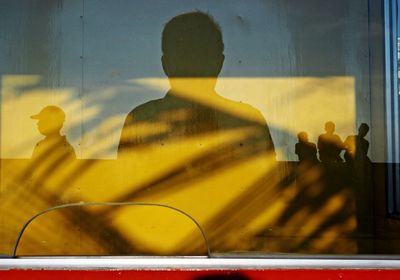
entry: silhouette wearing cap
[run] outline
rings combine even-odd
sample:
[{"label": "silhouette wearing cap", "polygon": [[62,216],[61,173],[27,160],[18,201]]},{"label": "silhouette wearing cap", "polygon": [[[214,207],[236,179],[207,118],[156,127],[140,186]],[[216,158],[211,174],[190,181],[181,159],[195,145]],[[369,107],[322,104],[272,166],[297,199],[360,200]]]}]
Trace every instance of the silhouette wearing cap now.
[{"label": "silhouette wearing cap", "polygon": [[69,143],[66,138],[66,136],[61,135],[60,131],[63,126],[65,119],[65,115],[64,111],[60,108],[56,106],[45,106],[39,113],[30,117],[37,120],[38,120],[37,126],[40,133],[46,137],[38,142],[35,147],[32,156],[33,159],[39,159],[44,160],[50,158],[56,160],[75,159],[76,157],[75,152],[73,148]]}]

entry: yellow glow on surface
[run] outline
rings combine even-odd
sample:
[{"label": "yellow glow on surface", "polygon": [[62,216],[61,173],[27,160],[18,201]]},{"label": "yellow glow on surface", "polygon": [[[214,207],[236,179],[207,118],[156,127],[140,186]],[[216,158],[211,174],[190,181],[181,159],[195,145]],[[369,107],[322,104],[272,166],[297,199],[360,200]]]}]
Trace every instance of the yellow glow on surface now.
[{"label": "yellow glow on surface", "polygon": [[[307,131],[310,141],[316,142],[316,138],[323,132],[324,122],[331,120],[336,124],[336,132],[343,138],[355,131],[355,82],[353,77],[329,77],[325,78],[305,77],[277,78],[238,78],[218,78],[216,91],[225,98],[249,104],[258,109],[271,127],[295,136],[299,131]],[[95,118],[104,119],[89,131],[85,131],[81,142],[72,143],[77,152],[78,157],[89,158],[100,155],[108,155],[107,158],[115,158],[117,145],[126,113],[113,116],[109,119],[101,116],[101,108],[94,106],[82,108],[82,101],[78,98],[76,89],[48,89],[37,87],[41,76],[27,75],[3,76],[2,85],[2,116],[2,139],[1,151],[3,158],[29,158],[33,147],[41,136],[37,131],[35,122],[29,118],[43,107],[51,104],[59,106],[65,111],[67,116],[63,131],[67,135],[72,128],[91,121]],[[179,94],[194,101],[231,113],[243,118],[257,120],[260,116],[249,116],[247,111],[240,106],[224,107],[220,99],[215,99],[191,92],[187,94],[182,90]],[[145,78],[141,79],[130,80],[131,84],[138,85],[162,92],[167,92],[169,83],[167,79],[159,78]],[[288,155],[288,149],[278,131],[273,132],[277,148],[278,159],[285,159]],[[109,106],[108,98],[117,98],[116,89],[106,89],[87,100],[92,99],[105,102],[103,106]],[[194,83],[193,79],[182,79],[181,87]],[[177,119],[182,118],[183,111],[173,113]],[[23,88],[37,85],[33,90]],[[24,137],[19,136],[21,131],[24,131]]]},{"label": "yellow glow on surface", "polygon": [[[336,133],[343,137],[352,133],[355,129],[356,104],[355,91],[355,81],[353,77],[342,76],[344,77],[329,77],[323,78],[309,77],[269,78],[245,78],[241,77],[229,78],[218,78],[216,92],[223,97],[240,102],[249,104],[259,110],[267,121],[270,127],[275,128],[295,136],[301,131],[306,131],[311,142],[316,142],[318,135],[324,132],[324,123],[332,120],[336,125]],[[212,104],[213,107],[229,111],[238,116],[257,120],[257,116],[249,116],[238,107],[222,108],[208,96],[201,95],[201,91],[197,95],[192,92],[188,93],[189,97],[203,104]],[[168,79],[158,78],[133,79],[129,82],[165,92],[168,90]],[[187,96],[184,89],[191,84],[197,84],[208,80],[205,79],[178,79],[178,87],[181,86],[183,90],[179,94],[183,96]],[[281,147],[278,142],[278,159],[286,159],[288,146]]]},{"label": "yellow glow on surface", "polygon": [[[190,108],[173,107],[160,113],[157,120],[143,117],[123,132],[123,137],[138,139],[134,146],[116,156],[122,128],[127,112],[120,112],[109,117],[102,116],[103,108],[109,106],[109,97],[117,98],[118,94],[113,89],[105,90],[98,98],[105,101],[83,106],[74,89],[47,89],[39,87],[23,91],[19,88],[38,85],[41,77],[33,76],[3,76],[2,102],[0,233],[0,253],[10,253],[16,235],[25,220],[37,212],[53,206],[71,202],[122,201],[161,203],[176,207],[190,214],[200,223],[208,237],[213,252],[254,251],[266,252],[353,253],[357,250],[352,234],[356,228],[353,190],[345,183],[327,178],[321,166],[308,166],[276,161],[274,153],[266,150],[265,139],[259,139],[265,129],[264,116],[273,135],[278,159],[284,159],[292,147],[285,141],[289,136],[294,137],[300,131],[307,131],[311,142],[322,132],[324,123],[329,120],[335,121],[339,135],[353,132],[355,121],[354,79],[350,77],[304,78],[218,78],[217,92],[223,96],[202,95],[202,84],[211,81],[187,79],[174,81],[178,102],[216,111],[230,120],[216,129],[210,128],[187,133],[185,123],[195,111]],[[175,213],[156,208],[135,208],[84,207],[56,213],[35,223],[21,246],[21,253],[28,254],[199,254],[205,253],[203,240],[191,222]],[[64,134],[78,127],[81,133],[74,144],[78,159],[65,160],[53,150],[40,160],[18,158],[30,158],[34,145],[42,138],[30,117],[49,104],[60,106],[66,113],[67,119],[63,129]],[[167,92],[169,83],[164,79],[138,79],[130,82],[149,88]],[[333,240],[342,240],[346,245],[334,249]],[[82,124],[95,121],[96,125],[85,131]],[[95,157],[106,154],[112,155],[110,160],[101,160]]]},{"label": "yellow glow on surface", "polygon": [[35,75],[10,75],[3,76],[1,92],[2,96],[1,111],[1,154],[3,158],[30,158],[35,145],[43,136],[37,131],[37,120],[30,119],[32,115],[36,115],[43,108],[49,105],[55,105],[62,108],[67,117],[62,131],[68,134],[69,128],[82,122],[82,119],[90,120],[90,116],[94,115],[98,112],[86,112],[83,116],[80,111],[80,102],[78,99],[74,100],[69,100],[75,94],[73,90],[69,89],[52,89],[42,88],[39,83],[42,77]]}]

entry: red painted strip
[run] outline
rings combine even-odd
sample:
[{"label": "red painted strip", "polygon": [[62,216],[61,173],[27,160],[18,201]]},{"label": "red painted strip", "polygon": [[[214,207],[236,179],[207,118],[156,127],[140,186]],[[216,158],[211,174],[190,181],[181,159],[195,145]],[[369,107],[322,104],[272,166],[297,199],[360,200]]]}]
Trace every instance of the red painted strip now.
[{"label": "red painted strip", "polygon": [[389,280],[400,279],[400,270],[375,270],[338,269],[334,270],[302,269],[291,269],[287,270],[279,269],[271,270],[195,270],[162,270],[158,271],[130,270],[85,271],[77,270],[70,271],[66,270],[10,270],[0,271],[0,279],[25,280],[25,279],[34,280],[112,280],[116,279],[121,280],[131,280],[135,279],[146,280],[217,280],[257,280],[261,279],[276,280],[292,279],[299,280],[354,280]]}]

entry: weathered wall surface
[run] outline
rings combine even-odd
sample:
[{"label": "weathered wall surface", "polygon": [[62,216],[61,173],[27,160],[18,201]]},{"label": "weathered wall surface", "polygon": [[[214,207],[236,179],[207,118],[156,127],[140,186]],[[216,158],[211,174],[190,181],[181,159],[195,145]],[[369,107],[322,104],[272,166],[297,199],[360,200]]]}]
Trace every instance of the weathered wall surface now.
[{"label": "weathered wall surface", "polygon": [[[198,10],[209,12],[221,26],[225,45],[225,60],[217,87],[218,94],[228,98],[250,104],[262,112],[271,128],[279,158],[283,160],[297,160],[294,150],[298,132],[307,131],[311,142],[316,142],[319,134],[323,133],[326,120],[336,123],[336,131],[343,141],[347,135],[356,133],[359,123],[364,122],[372,125],[370,113],[368,14],[367,1],[359,1],[253,1],[250,5],[235,1],[177,1],[165,3],[157,0],[151,5],[143,1],[118,1],[114,3],[106,1],[2,1],[2,28],[5,32],[1,42],[2,108],[2,154],[4,158],[29,158],[34,145],[40,138],[30,117],[46,105],[55,104],[63,108],[67,116],[64,130],[80,158],[115,158],[120,133],[125,116],[133,108],[147,101],[163,96],[168,89],[168,83],[161,66],[161,34],[164,24],[174,16],[183,12]],[[383,139],[377,137],[371,140],[370,158],[375,161],[384,161]],[[24,137],[20,137],[20,131],[24,131]]]},{"label": "weathered wall surface", "polygon": [[[374,65],[381,65],[380,55],[373,53],[382,37],[369,35],[370,21],[367,1],[319,1],[315,0],[227,1],[113,1],[77,0],[61,1],[17,0],[0,3],[1,147],[0,253],[10,254],[17,230],[28,217],[41,210],[64,203],[86,201],[142,201],[172,205],[193,215],[205,229],[214,252],[249,251],[295,253],[346,253],[371,252],[373,232],[366,221],[373,216],[364,206],[371,206],[371,184],[359,199],[360,188],[365,187],[345,165],[324,166],[317,164],[295,166],[291,161],[297,160],[295,149],[298,131],[306,131],[310,141],[316,143],[328,120],[336,123],[336,132],[343,140],[349,135],[356,134],[360,123],[369,123],[371,132],[367,137],[370,143],[369,156],[373,162],[385,161],[385,140],[380,117],[383,111],[378,67],[370,72],[372,54]],[[279,163],[272,154],[256,148],[265,144],[258,139],[249,146],[243,140],[254,138],[254,127],[266,122],[251,118],[235,107],[225,107],[199,96],[181,95],[182,100],[213,110],[249,127],[231,127],[216,132],[199,134],[189,138],[170,139],[164,121],[139,123],[134,132],[149,141],[116,159],[123,124],[128,113],[138,105],[164,96],[170,86],[161,64],[161,33],[166,22],[176,15],[193,10],[206,11],[220,24],[224,40],[224,64],[215,90],[226,99],[249,104],[267,121]],[[110,209],[102,207],[54,213],[34,226],[22,245],[22,252],[33,254],[38,251],[50,254],[195,254],[204,253],[204,245],[194,226],[180,217],[157,209]],[[41,159],[29,159],[36,144],[43,138],[31,117],[47,105],[56,105],[64,110],[66,118],[62,131],[76,152],[77,160],[64,160],[51,151]],[[165,116],[178,122],[185,114],[178,110],[172,110]],[[383,185],[384,176],[377,176],[378,185]]]}]

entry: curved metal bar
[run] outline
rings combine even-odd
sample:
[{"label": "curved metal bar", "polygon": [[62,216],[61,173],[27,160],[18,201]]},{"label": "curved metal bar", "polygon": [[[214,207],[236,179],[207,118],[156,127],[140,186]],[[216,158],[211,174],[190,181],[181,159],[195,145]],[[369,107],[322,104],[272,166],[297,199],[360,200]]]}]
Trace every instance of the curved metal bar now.
[{"label": "curved metal bar", "polygon": [[17,237],[14,248],[12,257],[14,258],[17,257],[17,252],[18,246],[23,235],[26,229],[31,222],[38,217],[46,213],[61,209],[76,207],[89,206],[152,206],[166,208],[177,212],[182,214],[188,218],[194,223],[201,233],[207,250],[207,257],[211,257],[211,255],[209,243],[204,231],[200,225],[192,216],[181,210],[175,207],[163,204],[153,203],[129,202],[90,202],[86,203],[76,203],[64,204],[49,208],[40,212],[33,216],[27,221],[25,223],[22,227]]}]

